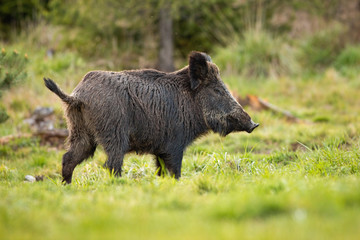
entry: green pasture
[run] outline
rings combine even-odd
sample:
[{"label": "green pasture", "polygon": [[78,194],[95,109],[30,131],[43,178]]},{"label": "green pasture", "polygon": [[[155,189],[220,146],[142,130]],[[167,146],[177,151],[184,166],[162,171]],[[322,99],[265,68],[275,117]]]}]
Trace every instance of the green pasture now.
[{"label": "green pasture", "polygon": [[[112,177],[102,166],[106,159],[104,151],[99,146],[94,157],[75,168],[72,185],[61,184],[61,159],[66,150],[63,144],[53,146],[32,135],[33,130],[25,121],[38,106],[54,108],[54,128],[66,128],[61,101],[43,85],[43,77],[50,77],[69,94],[89,70],[118,70],[156,66],[159,49],[159,10],[168,1],[121,1],[117,0],[97,1],[26,1],[7,1],[1,2],[0,13],[0,240],[53,239],[200,239],[208,240],[229,239],[360,239],[360,59],[358,1],[353,0],[343,1],[302,1],[298,0],[256,1],[174,1],[171,10],[174,32],[174,58],[177,69],[186,65],[186,56],[190,50],[207,51],[220,69],[222,78],[231,91],[243,98],[250,94],[289,112],[297,118],[297,122],[288,121],[281,113],[268,110],[257,110],[245,105],[245,109],[260,126],[252,133],[233,133],[225,137],[211,133],[198,139],[188,147],[184,155],[181,180],[177,181],[169,176],[157,177],[153,156],[130,154],[125,157],[122,178]],[[42,176],[42,181],[31,182],[25,181],[25,175]]]},{"label": "green pasture", "polygon": [[[75,168],[73,184],[66,186],[61,184],[61,159],[64,149],[40,144],[39,139],[31,137],[20,137],[0,146],[0,239],[229,239],[358,239],[360,232],[360,104],[359,100],[360,78],[355,74],[350,76],[330,67],[321,74],[251,80],[242,75],[224,74],[223,79],[231,89],[241,96],[252,94],[290,112],[300,119],[299,123],[288,122],[282,115],[268,111],[256,111],[250,107],[245,108],[255,121],[262,125],[251,134],[235,132],[224,138],[212,133],[197,140],[188,148],[184,157],[181,180],[177,181],[169,177],[161,178],[156,176],[156,171],[152,156],[146,155],[127,155],[124,163],[123,178],[114,178],[102,166],[107,157],[100,147],[93,158]],[[42,77],[46,76],[54,79],[66,92],[70,92],[80,79],[93,65],[75,54],[67,52],[57,54],[53,59],[45,59],[45,48],[26,49],[26,45],[14,44],[5,47],[28,53],[27,77],[24,82],[3,93],[2,102],[11,118],[0,125],[0,136],[17,135],[31,132],[30,127],[22,121],[38,106],[55,107],[56,127],[63,127],[61,101],[43,86]],[[25,181],[25,175],[43,175],[45,180],[32,183]]]}]

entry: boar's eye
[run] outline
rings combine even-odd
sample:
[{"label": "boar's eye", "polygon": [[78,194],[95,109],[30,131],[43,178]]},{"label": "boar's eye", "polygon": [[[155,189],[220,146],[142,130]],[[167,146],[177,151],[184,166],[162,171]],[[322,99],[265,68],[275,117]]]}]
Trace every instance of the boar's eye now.
[{"label": "boar's eye", "polygon": [[218,89],[214,89],[214,92],[217,94],[222,95],[222,92]]}]

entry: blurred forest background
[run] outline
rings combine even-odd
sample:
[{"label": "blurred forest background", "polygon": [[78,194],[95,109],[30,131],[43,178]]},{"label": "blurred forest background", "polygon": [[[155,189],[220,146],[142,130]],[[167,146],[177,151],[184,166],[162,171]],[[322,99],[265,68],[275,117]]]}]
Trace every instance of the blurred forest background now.
[{"label": "blurred forest background", "polygon": [[[220,67],[223,76],[235,76],[241,81],[280,79],[284,77],[302,79],[320,75],[330,69],[344,77],[352,79],[359,75],[360,53],[360,1],[356,0],[221,0],[166,1],[156,0],[134,0],[130,1],[112,0],[95,1],[91,0],[1,0],[0,9],[0,38],[2,45],[0,77],[0,90],[9,89],[15,82],[20,82],[30,73],[31,77],[29,81],[46,76],[65,78],[75,77],[80,79],[80,72],[96,69],[121,70],[125,69],[154,68],[165,71],[172,71],[186,65],[188,53],[192,50],[204,51],[211,55],[215,63]],[[0,122],[6,120],[8,116],[3,106],[0,106]],[[66,89],[71,89],[78,80],[66,81]],[[28,58],[32,61],[31,66],[26,67]]]},{"label": "blurred forest background", "polygon": [[[360,0],[173,0],[0,0],[0,239],[105,239],[120,236],[125,239],[170,239],[201,239],[359,239],[360,227]],[[70,93],[89,70],[120,71],[126,69],[153,68],[169,72],[187,66],[187,55],[193,50],[207,52],[220,69],[222,78],[259,127],[252,134],[236,133],[224,137],[210,133],[189,146],[184,155],[181,181],[174,181],[170,177],[158,178],[151,156],[128,154],[124,161],[122,178],[114,178],[102,167],[107,157],[100,146],[94,157],[75,168],[73,185],[63,186],[61,182],[61,159],[64,152],[64,140],[67,134],[61,101],[43,85],[43,76],[53,79],[66,93]]]},{"label": "blurred forest background", "polygon": [[222,70],[244,74],[249,77],[264,77],[307,72],[317,72],[332,66],[341,71],[345,67],[358,64],[360,52],[358,45],[360,41],[360,1],[356,0],[249,0],[208,0],[184,1],[136,0],[129,1],[115,0],[94,1],[90,0],[14,0],[2,0],[0,7],[0,38],[5,42],[25,39],[38,48],[47,47],[50,53],[62,53],[69,51],[79,54],[82,58],[92,60],[95,65],[113,69],[154,68],[170,71],[176,68],[182,67],[190,50],[206,51],[215,57]]}]

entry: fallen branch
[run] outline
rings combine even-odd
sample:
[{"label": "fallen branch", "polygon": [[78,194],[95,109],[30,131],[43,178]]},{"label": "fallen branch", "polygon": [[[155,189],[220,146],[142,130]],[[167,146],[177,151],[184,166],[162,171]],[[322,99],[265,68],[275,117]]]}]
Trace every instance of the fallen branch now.
[{"label": "fallen branch", "polygon": [[301,120],[293,115],[293,114],[286,110],[282,109],[275,105],[270,103],[263,99],[258,97],[258,96],[248,94],[245,98],[240,97],[236,92],[232,92],[233,95],[239,103],[243,106],[249,106],[254,109],[258,111],[267,110],[269,110],[275,113],[285,116],[287,120],[293,122],[297,123],[301,122]]},{"label": "fallen branch", "polygon": [[252,95],[247,95],[247,98],[250,99],[250,105],[256,105],[257,107],[258,108],[268,110],[285,116],[289,121],[298,123],[300,120],[288,111],[280,108],[279,107],[264,100],[256,96]]},{"label": "fallen branch", "polygon": [[4,145],[16,139],[22,138],[26,138],[37,137],[40,139],[40,144],[45,145],[45,144],[49,144],[52,146],[59,146],[57,147],[64,145],[65,140],[69,134],[67,129],[54,129],[50,130],[43,130],[35,132],[32,134],[23,134],[11,135],[5,136],[0,138],[0,145]]},{"label": "fallen branch", "polygon": [[34,133],[33,135],[38,136],[45,139],[54,137],[57,138],[61,138],[65,139],[69,134],[67,129],[54,129],[50,130],[42,130]]},{"label": "fallen branch", "polygon": [[45,130],[41,130],[34,133],[33,135],[39,137],[40,139],[40,144],[49,144],[52,146],[63,146],[65,141],[65,140],[69,134],[68,130],[66,129],[50,129],[52,130],[47,129]]},{"label": "fallen branch", "polygon": [[23,138],[29,138],[33,135],[29,134],[17,134],[15,135],[11,135],[5,136],[0,138],[0,145],[4,145],[7,144],[12,141],[16,139]]}]

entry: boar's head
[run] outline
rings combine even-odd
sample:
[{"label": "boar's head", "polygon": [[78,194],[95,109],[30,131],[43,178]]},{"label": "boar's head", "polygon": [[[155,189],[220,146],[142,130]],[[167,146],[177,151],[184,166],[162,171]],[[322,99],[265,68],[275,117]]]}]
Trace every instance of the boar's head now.
[{"label": "boar's head", "polygon": [[221,79],[218,67],[212,62],[210,57],[204,53],[198,52],[191,52],[189,56],[189,73],[191,90],[194,91],[196,100],[200,105],[205,122],[210,129],[224,136],[234,131],[244,131],[251,133],[259,124],[253,122],[250,116],[246,113],[242,107],[233,97]]}]

